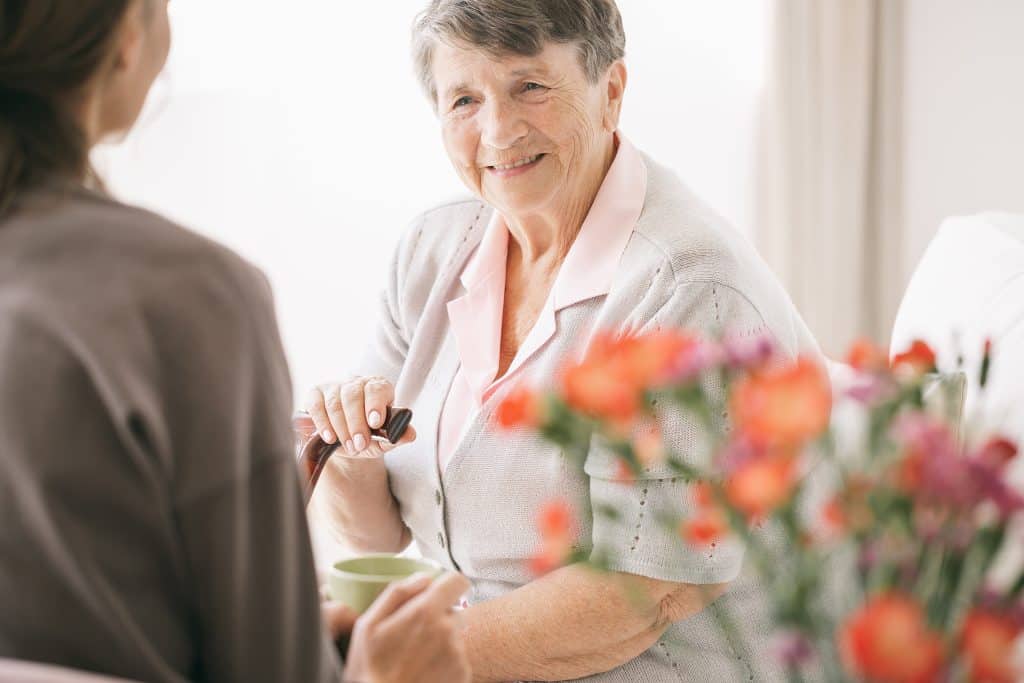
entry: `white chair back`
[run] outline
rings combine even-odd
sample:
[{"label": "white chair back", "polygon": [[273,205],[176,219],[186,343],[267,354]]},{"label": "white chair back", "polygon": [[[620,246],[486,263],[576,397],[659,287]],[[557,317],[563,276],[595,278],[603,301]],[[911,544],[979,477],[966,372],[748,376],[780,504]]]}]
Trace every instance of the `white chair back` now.
[{"label": "white chair back", "polygon": [[[1024,215],[989,213],[974,216],[950,218],[943,223],[915,271],[898,313],[893,332],[892,350],[903,350],[916,338],[926,339],[936,351],[941,370],[955,369],[958,357],[962,357],[967,378],[965,418],[988,429],[1000,432],[1024,445],[1024,278]],[[992,381],[982,395],[978,382],[984,342],[990,338],[993,343]]]}]

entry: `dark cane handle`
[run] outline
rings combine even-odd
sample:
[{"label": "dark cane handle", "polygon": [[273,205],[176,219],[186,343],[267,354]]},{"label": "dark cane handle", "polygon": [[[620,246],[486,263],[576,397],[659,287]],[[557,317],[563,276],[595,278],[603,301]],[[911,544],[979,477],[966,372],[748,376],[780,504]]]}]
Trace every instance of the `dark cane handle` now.
[{"label": "dark cane handle", "polygon": [[[337,442],[330,444],[326,443],[319,434],[313,434],[302,447],[299,458],[306,476],[306,482],[304,490],[305,501],[308,504],[321,474],[328,460],[341,445]],[[408,409],[389,407],[386,412],[384,423],[380,428],[371,430],[371,436],[397,444],[405,434],[412,420],[412,411]]]}]

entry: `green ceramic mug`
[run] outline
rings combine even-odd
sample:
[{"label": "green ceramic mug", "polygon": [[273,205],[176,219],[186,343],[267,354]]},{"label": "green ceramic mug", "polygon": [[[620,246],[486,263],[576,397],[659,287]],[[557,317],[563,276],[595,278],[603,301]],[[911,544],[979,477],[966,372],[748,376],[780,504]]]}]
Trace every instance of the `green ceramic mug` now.
[{"label": "green ceramic mug", "polygon": [[421,558],[402,557],[392,554],[370,554],[337,562],[331,567],[327,579],[328,596],[332,600],[340,602],[350,607],[358,614],[365,612],[374,601],[391,583],[402,580],[415,574],[422,573],[435,577],[443,573],[443,567],[435,562]]}]

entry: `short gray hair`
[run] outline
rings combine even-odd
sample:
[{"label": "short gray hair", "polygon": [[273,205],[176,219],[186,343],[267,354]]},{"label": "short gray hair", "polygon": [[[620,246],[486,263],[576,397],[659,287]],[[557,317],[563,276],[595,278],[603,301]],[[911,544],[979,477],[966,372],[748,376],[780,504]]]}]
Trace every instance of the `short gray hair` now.
[{"label": "short gray hair", "polygon": [[496,57],[511,55],[534,56],[540,53],[548,42],[578,44],[581,64],[588,79],[593,83],[615,62],[625,56],[625,36],[621,16],[614,0],[431,0],[430,4],[417,18],[414,29],[413,52],[417,74],[423,88],[432,101],[436,103],[437,95],[432,73],[432,53],[437,40],[477,47]]}]

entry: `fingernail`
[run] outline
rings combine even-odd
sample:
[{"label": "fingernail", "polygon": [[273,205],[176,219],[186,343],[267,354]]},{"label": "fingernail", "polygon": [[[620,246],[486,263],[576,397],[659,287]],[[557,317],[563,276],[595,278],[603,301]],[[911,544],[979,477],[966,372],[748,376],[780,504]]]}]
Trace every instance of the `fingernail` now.
[{"label": "fingernail", "polygon": [[382,422],[381,414],[375,410],[369,413],[368,418],[369,426],[375,429],[381,426]]},{"label": "fingernail", "polygon": [[345,447],[349,455],[355,455],[355,451],[353,446],[353,442],[350,440],[346,442]]},{"label": "fingernail", "polygon": [[335,437],[332,431],[328,429],[324,429],[321,434],[322,439],[329,444],[334,442]]},{"label": "fingernail", "polygon": [[366,449],[366,443],[365,439],[361,434],[357,434],[354,438],[354,446],[356,451],[360,452]]}]

